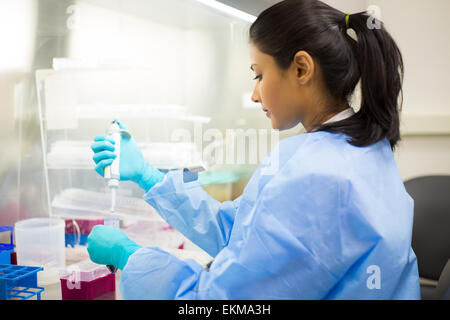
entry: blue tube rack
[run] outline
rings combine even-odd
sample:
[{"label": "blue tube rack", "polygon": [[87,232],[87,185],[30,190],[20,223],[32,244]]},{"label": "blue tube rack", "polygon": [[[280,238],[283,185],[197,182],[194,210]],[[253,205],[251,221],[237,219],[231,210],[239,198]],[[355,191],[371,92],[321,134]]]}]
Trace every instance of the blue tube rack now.
[{"label": "blue tube rack", "polygon": [[11,255],[14,251],[15,250],[9,249],[10,250],[0,249],[0,264],[11,264]]},{"label": "blue tube rack", "polygon": [[0,300],[25,300],[36,296],[37,300],[41,300],[41,294],[44,290],[44,288],[37,285],[37,272],[38,272],[44,269],[40,267],[23,266],[3,264],[0,267]]},{"label": "blue tube rack", "polygon": [[11,262],[11,254],[14,250],[13,237],[13,227],[11,226],[0,226],[0,233],[3,232],[11,232],[10,235],[10,243],[0,243],[0,264],[10,264]]}]

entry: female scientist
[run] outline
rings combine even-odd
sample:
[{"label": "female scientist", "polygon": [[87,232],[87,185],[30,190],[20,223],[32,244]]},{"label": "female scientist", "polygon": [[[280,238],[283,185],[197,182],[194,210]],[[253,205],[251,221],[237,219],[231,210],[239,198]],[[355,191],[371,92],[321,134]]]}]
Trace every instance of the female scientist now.
[{"label": "female scientist", "polygon": [[[214,260],[208,271],[192,260],[182,260],[156,247],[142,247],[132,241],[121,231],[110,227],[96,226],[88,237],[88,251],[93,262],[117,266],[122,270],[120,290],[124,299],[420,299],[419,281],[416,257],[411,247],[413,216],[413,200],[406,192],[397,168],[392,151],[399,141],[399,95],[402,89],[403,67],[401,52],[381,22],[378,28],[369,26],[367,13],[345,14],[317,0],[295,0],[281,2],[264,11],[250,28],[250,54],[256,83],[252,99],[261,104],[274,129],[285,130],[302,123],[307,132],[282,140],[254,173],[242,195],[235,200],[221,203],[211,198],[201,187],[195,188],[183,184],[181,170],[163,174],[146,162],[134,139],[122,138],[120,158],[120,179],[133,181],[146,191],[144,198],[171,225],[212,256]],[[92,146],[97,173],[101,174],[114,158],[114,145],[106,135],[96,136]],[[356,113],[349,106],[349,99],[361,79],[361,106]],[[264,174],[274,157],[278,157],[278,169],[273,175]],[[357,41],[347,34],[348,27],[356,31]]]}]

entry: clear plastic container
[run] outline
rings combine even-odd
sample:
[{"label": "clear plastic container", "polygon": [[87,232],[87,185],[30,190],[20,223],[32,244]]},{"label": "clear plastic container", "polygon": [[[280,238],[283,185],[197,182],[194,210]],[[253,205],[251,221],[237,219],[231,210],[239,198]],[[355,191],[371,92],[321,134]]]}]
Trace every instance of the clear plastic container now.
[{"label": "clear plastic container", "polygon": [[[66,218],[81,219],[103,219],[105,215],[110,215],[111,199],[111,195],[110,190],[105,189],[105,191],[100,192],[77,188],[69,188],[63,190],[55,196],[52,202],[52,214]],[[125,183],[119,187],[117,192],[115,214],[126,215],[131,218],[135,217],[140,219],[151,220],[155,217],[159,216],[153,207],[146,203],[144,199],[140,198],[123,195],[122,190],[125,194],[126,188]]]},{"label": "clear plastic container", "polygon": [[15,234],[17,257],[17,262],[19,265],[44,267],[44,270],[38,274],[38,281],[40,285],[51,284],[59,281],[60,273],[65,267],[65,223],[63,219],[47,218],[36,218],[19,221],[15,225]]},{"label": "clear plastic container", "polygon": [[109,274],[110,273],[106,266],[104,265],[97,264],[93,262],[89,258],[79,262],[68,266],[64,270],[61,275],[61,278],[65,278],[69,279],[74,283],[79,280],[84,281],[91,281]]},{"label": "clear plastic container", "polygon": [[104,218],[104,225],[119,229],[120,225],[120,217],[116,215],[112,214],[110,215],[105,215]]}]

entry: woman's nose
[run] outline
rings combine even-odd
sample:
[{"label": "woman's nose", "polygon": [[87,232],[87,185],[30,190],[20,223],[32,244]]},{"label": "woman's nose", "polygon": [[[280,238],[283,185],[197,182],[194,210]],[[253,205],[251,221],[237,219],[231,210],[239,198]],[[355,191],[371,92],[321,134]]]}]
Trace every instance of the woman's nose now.
[{"label": "woman's nose", "polygon": [[254,103],[260,103],[260,98],[256,88],[256,86],[252,94],[251,99]]}]

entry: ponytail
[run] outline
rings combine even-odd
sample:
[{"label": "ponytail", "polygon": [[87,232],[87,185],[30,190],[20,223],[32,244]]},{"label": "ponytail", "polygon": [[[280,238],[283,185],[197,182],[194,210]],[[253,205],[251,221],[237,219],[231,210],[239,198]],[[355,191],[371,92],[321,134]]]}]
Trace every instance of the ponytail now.
[{"label": "ponytail", "polygon": [[402,87],[404,72],[403,59],[400,51],[395,42],[385,28],[381,21],[377,21],[377,26],[370,27],[369,23],[371,18],[366,12],[350,15],[348,22],[348,27],[354,30],[358,38],[357,42],[345,32],[345,38],[353,52],[357,62],[361,83],[361,101],[360,110],[352,117],[346,120],[321,126],[319,130],[345,133],[352,138],[350,143],[357,146],[366,146],[387,138],[393,150],[400,139],[400,121],[399,114],[403,102],[398,100],[400,93],[403,98]]},{"label": "ponytail", "polygon": [[[361,103],[359,111],[351,117],[341,121],[318,126],[315,130],[343,133],[350,137],[349,143],[356,146],[368,146],[387,138],[393,150],[400,139],[400,125],[399,114],[402,104],[399,100],[403,82],[404,70],[401,52],[381,21],[376,20],[377,24],[374,28],[368,23],[372,18],[365,12],[356,13],[349,16],[338,10],[318,0],[287,0],[278,3],[263,12],[250,28],[250,39],[263,52],[272,56],[282,70],[286,70],[291,64],[298,50],[306,50],[321,67],[324,81],[332,97],[339,101],[349,102],[359,81],[361,85]],[[353,39],[347,32],[347,26],[355,31],[358,40]]]}]

